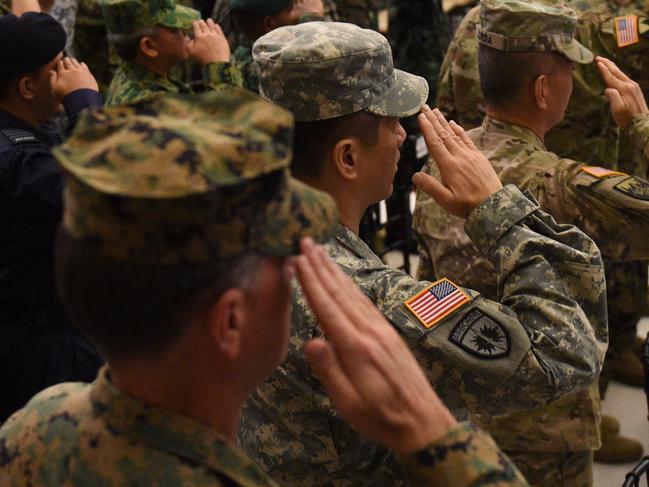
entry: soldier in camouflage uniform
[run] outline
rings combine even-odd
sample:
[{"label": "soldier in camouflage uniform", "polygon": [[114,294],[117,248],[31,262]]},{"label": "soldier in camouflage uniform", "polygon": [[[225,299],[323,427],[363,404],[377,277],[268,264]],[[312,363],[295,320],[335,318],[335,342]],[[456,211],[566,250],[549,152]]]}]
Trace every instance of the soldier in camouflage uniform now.
[{"label": "soldier in camouflage uniform", "polygon": [[[390,47],[382,35],[347,24],[316,22],[278,29],[259,39],[252,50],[259,70],[262,96],[290,109],[296,117],[296,148],[292,170],[302,180],[335,195],[343,223],[335,228],[333,240],[327,247],[331,256],[379,308],[409,344],[436,390],[456,415],[465,416],[467,407],[497,414],[544,404],[547,400],[593,385],[607,343],[603,288],[596,247],[582,232],[570,227],[559,227],[516,187],[507,186],[488,197],[482,187],[475,188],[477,208],[470,214],[466,228],[501,273],[505,291],[499,304],[445,280],[423,283],[385,265],[357,236],[359,222],[366,208],[389,195],[404,134],[397,118],[417,113],[429,94],[424,79],[393,69]],[[293,331],[286,363],[255,392],[244,415],[240,443],[275,478],[290,485],[401,485],[404,481],[396,459],[376,443],[366,441],[349,429],[334,412],[301,352],[304,341],[322,334],[299,289],[293,289]],[[446,124],[429,110],[419,118],[431,150],[440,153],[442,142],[425,130],[431,124]],[[461,165],[478,154],[467,146],[453,161]],[[577,269],[589,273],[582,279],[573,279]],[[488,329],[489,338],[478,336],[480,327]],[[479,186],[490,173],[473,181]],[[430,298],[430,307],[421,304]],[[452,139],[447,131],[444,140]]]},{"label": "soldier in camouflage uniform", "polygon": [[[247,394],[286,354],[289,325],[289,275],[286,256],[296,253],[301,237],[327,238],[334,222],[335,205],[328,196],[288,177],[292,140],[291,114],[242,90],[225,90],[200,97],[158,97],[143,104],[86,113],[73,137],[56,154],[67,173],[65,215],[58,248],[60,291],[76,323],[100,348],[108,361],[93,384],[63,383],[41,392],[0,428],[0,484],[5,485],[158,485],[271,486],[276,484],[233,444],[237,421]],[[406,474],[414,486],[527,486],[526,482],[486,435],[468,424],[458,425],[428,384],[405,344],[373,307],[312,241],[304,241],[295,269],[332,342],[309,343],[312,362],[336,401],[346,402],[345,415],[368,437],[380,437],[401,456]],[[395,355],[385,357],[386,373],[369,356],[388,349]],[[327,372],[332,345],[337,349],[337,376]],[[352,382],[358,398],[334,382],[342,379]],[[412,388],[421,392],[421,402],[407,401]],[[344,295],[336,297],[331,289],[346,289]],[[366,359],[357,356],[362,347],[369,351]],[[362,316],[350,317],[349,309],[362,311]]]},{"label": "soldier in camouflage uniform", "polygon": [[[513,183],[532,192],[543,208],[561,222],[578,225],[596,241],[607,260],[648,259],[649,249],[643,236],[649,229],[649,204],[646,197],[649,184],[636,177],[558,157],[543,144],[544,133],[559,122],[568,102],[571,86],[572,61],[585,64],[592,60],[592,54],[575,40],[548,46],[546,41],[561,38],[572,39],[577,21],[570,10],[531,4],[515,0],[483,0],[478,38],[485,46],[480,48],[480,64],[484,93],[494,101],[497,83],[512,83],[507,95],[511,103],[492,101],[482,127],[469,132],[470,137],[490,160],[504,183]],[[600,406],[596,389],[557,402],[546,408],[493,419],[483,415],[482,421],[514,459],[533,485],[592,485],[592,450],[600,447],[598,425]],[[473,286],[494,300],[499,294],[498,277],[493,267],[472,243],[463,229],[464,222],[449,216],[431,199],[420,192],[416,205],[413,225],[424,259],[421,272],[428,276],[436,274],[450,276],[466,286]],[[527,102],[540,73],[552,72],[552,59],[547,51],[561,52],[556,71],[569,80],[550,94],[554,112],[544,112]],[[626,122],[633,145],[646,159],[649,155],[649,116],[639,87],[637,93],[639,106],[632,123]],[[618,73],[617,67],[601,64],[605,86],[622,91],[621,84],[630,81],[620,73],[622,81],[612,80],[608,70]],[[522,113],[529,113],[530,120],[521,120]],[[435,167],[431,161],[426,170],[433,172]],[[497,57],[488,57],[491,52],[500,53]]]},{"label": "soldier in camouflage uniform", "polygon": [[[627,131],[618,129],[603,98],[604,85],[594,66],[577,64],[575,68],[573,93],[563,122],[548,132],[545,142],[547,148],[566,157],[623,171],[643,178],[647,176],[646,168],[639,161],[628,138]],[[647,61],[649,57],[649,7],[645,1],[590,0],[569,2],[577,11],[578,19],[575,36],[586,47],[594,53],[614,60],[622,70],[639,83],[645,95],[649,95],[649,86]],[[643,372],[634,341],[637,323],[646,306],[647,286],[647,266],[645,261],[605,262],[610,339],[610,344],[600,382],[600,391],[604,394],[610,375],[625,383],[638,386],[642,384]],[[468,129],[481,125],[485,110],[479,83],[476,31],[480,12],[477,7],[466,16],[452,41],[442,66],[437,105],[444,114]],[[636,442],[615,435],[619,426],[613,417],[605,415],[604,446],[596,455],[597,461],[635,461],[641,446]],[[616,33],[615,24],[628,15],[637,16],[636,42],[625,45]],[[421,252],[420,257],[425,265],[420,268],[420,277],[430,279],[433,275],[425,252]]]},{"label": "soldier in camouflage uniform", "polygon": [[[202,66],[204,84],[207,89],[217,89],[227,84],[240,85],[240,73],[229,64],[230,51],[225,38],[217,25],[210,18],[207,22],[201,21],[199,11],[174,3],[174,0],[102,0],[100,4],[111,41],[122,58],[122,62],[109,87],[106,96],[106,105],[138,102],[160,91],[171,93],[192,93],[191,87],[171,75],[171,70],[189,59]],[[194,38],[189,41],[184,31],[193,27]],[[148,46],[145,53],[144,44]]]}]

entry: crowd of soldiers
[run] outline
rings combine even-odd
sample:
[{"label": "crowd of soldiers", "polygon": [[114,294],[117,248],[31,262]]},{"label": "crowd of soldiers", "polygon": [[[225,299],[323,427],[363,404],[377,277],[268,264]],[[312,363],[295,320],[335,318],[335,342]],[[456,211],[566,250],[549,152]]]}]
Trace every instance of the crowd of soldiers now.
[{"label": "crowd of soldiers", "polygon": [[[647,306],[649,123],[649,4],[644,0],[481,0],[478,6],[466,1],[296,0],[221,0],[183,4],[174,0],[0,0],[0,362],[0,485],[279,485],[593,486],[593,461],[634,462],[642,456],[642,445],[620,435],[617,419],[601,415],[601,399],[611,378],[639,387],[644,382],[636,327]],[[358,235],[368,209],[391,196],[407,131],[420,134],[427,152],[424,167],[412,167],[412,188],[417,191],[412,230],[420,256],[416,278],[383,262]]]}]

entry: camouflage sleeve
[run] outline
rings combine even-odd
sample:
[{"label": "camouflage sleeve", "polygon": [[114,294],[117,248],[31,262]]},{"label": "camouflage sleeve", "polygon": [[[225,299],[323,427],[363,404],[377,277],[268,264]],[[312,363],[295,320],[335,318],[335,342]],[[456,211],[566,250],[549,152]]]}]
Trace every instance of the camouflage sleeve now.
[{"label": "camouflage sleeve", "polygon": [[203,76],[204,86],[209,89],[219,89],[226,85],[241,87],[243,84],[242,76],[237,66],[227,62],[214,62],[206,64],[203,68]]},{"label": "camouflage sleeve", "polygon": [[[443,400],[455,413],[465,408],[498,414],[540,406],[553,399],[579,390],[592,384],[597,378],[607,339],[604,280],[601,257],[595,244],[577,228],[567,225],[559,225],[514,186],[507,186],[477,207],[465,224],[467,233],[478,247],[491,261],[499,276],[498,288],[501,303],[488,300],[474,291],[466,290],[467,299],[445,300],[441,303],[427,306],[440,316],[433,320],[413,310],[409,303],[435,286],[443,291],[449,288],[449,284],[421,282],[386,266],[372,265],[346,270],[402,334]],[[345,267],[345,262],[337,259],[338,264]]]},{"label": "camouflage sleeve", "polygon": [[641,160],[644,165],[642,172],[643,175],[648,176],[649,164],[649,115],[642,115],[634,118],[628,130],[629,136],[634,147],[638,153],[638,159]]},{"label": "camouflage sleeve", "polygon": [[490,436],[469,423],[462,423],[448,432],[441,438],[431,443],[429,447],[401,460],[402,466],[408,485],[415,487],[423,486],[454,487],[482,486],[499,487],[524,487],[529,485],[509,458],[500,450]]}]

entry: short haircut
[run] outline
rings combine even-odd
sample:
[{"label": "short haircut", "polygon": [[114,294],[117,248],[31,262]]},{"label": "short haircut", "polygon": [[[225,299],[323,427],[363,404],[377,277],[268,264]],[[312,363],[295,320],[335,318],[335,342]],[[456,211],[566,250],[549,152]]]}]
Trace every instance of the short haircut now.
[{"label": "short haircut", "polygon": [[146,28],[134,33],[124,34],[108,33],[108,39],[113,45],[118,55],[124,60],[129,62],[133,61],[139,49],[140,40],[144,37],[153,37],[157,35],[159,31],[159,27],[157,26]]},{"label": "short haircut", "polygon": [[315,178],[320,175],[327,155],[331,152],[336,143],[345,138],[349,137],[358,139],[365,146],[372,146],[377,143],[380,125],[383,117],[364,111],[334,118],[310,122],[296,122],[295,128],[294,156],[290,169],[295,177],[302,178],[306,177]]},{"label": "short haircut", "polygon": [[536,79],[539,75],[553,73],[561,59],[566,59],[560,54],[552,51],[540,52],[516,51],[503,51],[479,44],[478,61],[481,90],[486,103],[494,109],[510,109],[519,101],[529,83]]},{"label": "short haircut", "polygon": [[133,357],[161,357],[195,318],[228,289],[235,288],[248,289],[253,282],[262,256],[252,251],[237,258],[209,265],[188,264],[168,265],[141,264],[113,259],[100,254],[94,244],[73,237],[62,227],[56,241],[56,278],[59,295],[73,324],[86,336],[107,360],[116,360]]},{"label": "short haircut", "polygon": [[11,87],[21,75],[9,74],[0,74],[0,101],[4,100],[8,97],[9,93]]}]

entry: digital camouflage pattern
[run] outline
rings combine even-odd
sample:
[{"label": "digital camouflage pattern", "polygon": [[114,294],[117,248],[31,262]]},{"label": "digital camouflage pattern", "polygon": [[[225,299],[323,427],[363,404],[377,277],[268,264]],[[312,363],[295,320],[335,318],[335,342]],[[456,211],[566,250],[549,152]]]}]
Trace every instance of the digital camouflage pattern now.
[{"label": "digital camouflage pattern", "polygon": [[108,31],[115,34],[128,34],[135,33],[149,27],[157,25],[178,29],[190,29],[194,21],[200,19],[200,14],[197,10],[178,4],[173,0],[99,0],[100,5],[106,26]]},{"label": "digital camouflage pattern", "polygon": [[575,63],[586,64],[593,62],[593,54],[574,38],[575,27],[577,20],[575,13],[558,2],[554,5],[518,0],[482,0],[480,6],[480,21],[477,34],[478,42],[492,48],[504,51],[558,51]]},{"label": "digital camouflage pattern", "polygon": [[[465,224],[474,241],[497,268],[503,280],[501,303],[491,301],[467,289],[470,301],[429,329],[424,328],[403,303],[431,285],[387,266],[351,231],[339,224],[334,231],[334,238],[327,248],[332,258],[379,308],[408,342],[435,389],[448,407],[460,418],[466,417],[466,410],[480,410],[495,414],[542,405],[552,399],[590,386],[596,381],[606,345],[604,282],[601,261],[594,243],[574,227],[558,225],[534,203],[513,186],[507,186],[477,207]],[[295,287],[293,299],[292,330],[287,361],[254,393],[244,413],[240,438],[243,449],[277,480],[290,485],[399,485],[403,480],[397,460],[379,445],[364,440],[336,416],[318,381],[312,374],[302,351],[303,344],[321,333],[303,295]],[[473,331],[474,342],[452,340],[463,331]]]},{"label": "digital camouflage pattern", "polygon": [[[69,482],[79,485],[126,485],[135,482],[150,485],[190,485],[260,487],[277,485],[269,477],[232,443],[199,421],[140,401],[121,392],[111,384],[109,370],[103,368],[94,384],[64,383],[45,390],[33,398],[26,407],[10,418],[0,430],[0,483],[9,487],[25,485],[59,486]],[[489,436],[467,424],[461,424],[431,444],[429,448],[401,461],[411,486],[468,487],[478,482],[482,485],[496,487],[524,487],[528,485],[506,456],[502,454]]]},{"label": "digital camouflage pattern", "polygon": [[236,257],[246,250],[255,250],[264,255],[288,255],[297,252],[299,239],[308,235],[321,242],[328,237],[335,218],[335,206],[330,197],[287,176],[292,153],[292,116],[285,110],[261,100],[247,90],[232,89],[200,96],[179,97],[159,96],[147,103],[126,107],[116,107],[87,113],[79,121],[73,136],[54,153],[70,177],[65,193],[64,226],[73,237],[93,242],[101,253],[116,259],[159,264],[204,263]]},{"label": "digital camouflage pattern", "polygon": [[261,96],[290,109],[297,121],[312,121],[337,117],[363,110],[382,116],[404,117],[417,113],[428,97],[428,85],[423,78],[394,69],[390,47],[385,37],[377,32],[346,23],[322,22],[310,22],[297,25],[281,27],[261,37],[253,46],[253,58],[258,67]]},{"label": "digital camouflage pattern", "polygon": [[[533,193],[543,209],[553,215],[558,221],[577,225],[595,241],[607,261],[624,259],[632,260],[649,258],[649,247],[644,237],[649,227],[649,199],[641,199],[642,191],[649,190],[649,184],[635,177],[609,171],[597,173],[605,176],[597,177],[584,171],[585,165],[570,159],[563,159],[548,150],[532,130],[486,117],[482,127],[469,132],[470,137],[489,159],[504,184],[514,184]],[[526,463],[533,464],[538,452],[585,452],[599,447],[599,428],[600,408],[598,391],[594,388],[539,409],[496,418],[471,417],[494,435],[499,445],[507,451],[519,451],[518,458],[524,457],[523,451],[534,452]],[[448,276],[465,286],[473,286],[486,296],[495,299],[499,296],[498,274],[463,230],[463,220],[450,216],[425,194],[418,192],[413,221],[413,229],[420,246],[420,255],[426,255],[418,277],[432,279],[438,275]],[[638,151],[649,153],[649,117],[637,117],[632,124],[631,133]],[[429,162],[424,170],[435,174],[434,162]],[[636,193],[621,190],[635,184],[638,188]],[[525,465],[518,465],[526,475]]]},{"label": "digital camouflage pattern", "polygon": [[[105,104],[110,105],[136,103],[146,100],[161,92],[172,94],[190,94],[194,92],[191,87],[171,74],[167,76],[162,76],[135,63],[122,61],[116,73],[107,90]],[[235,66],[229,63],[219,62],[212,62],[202,67],[204,86],[209,90],[218,90],[228,86],[242,86],[241,75]]]}]

